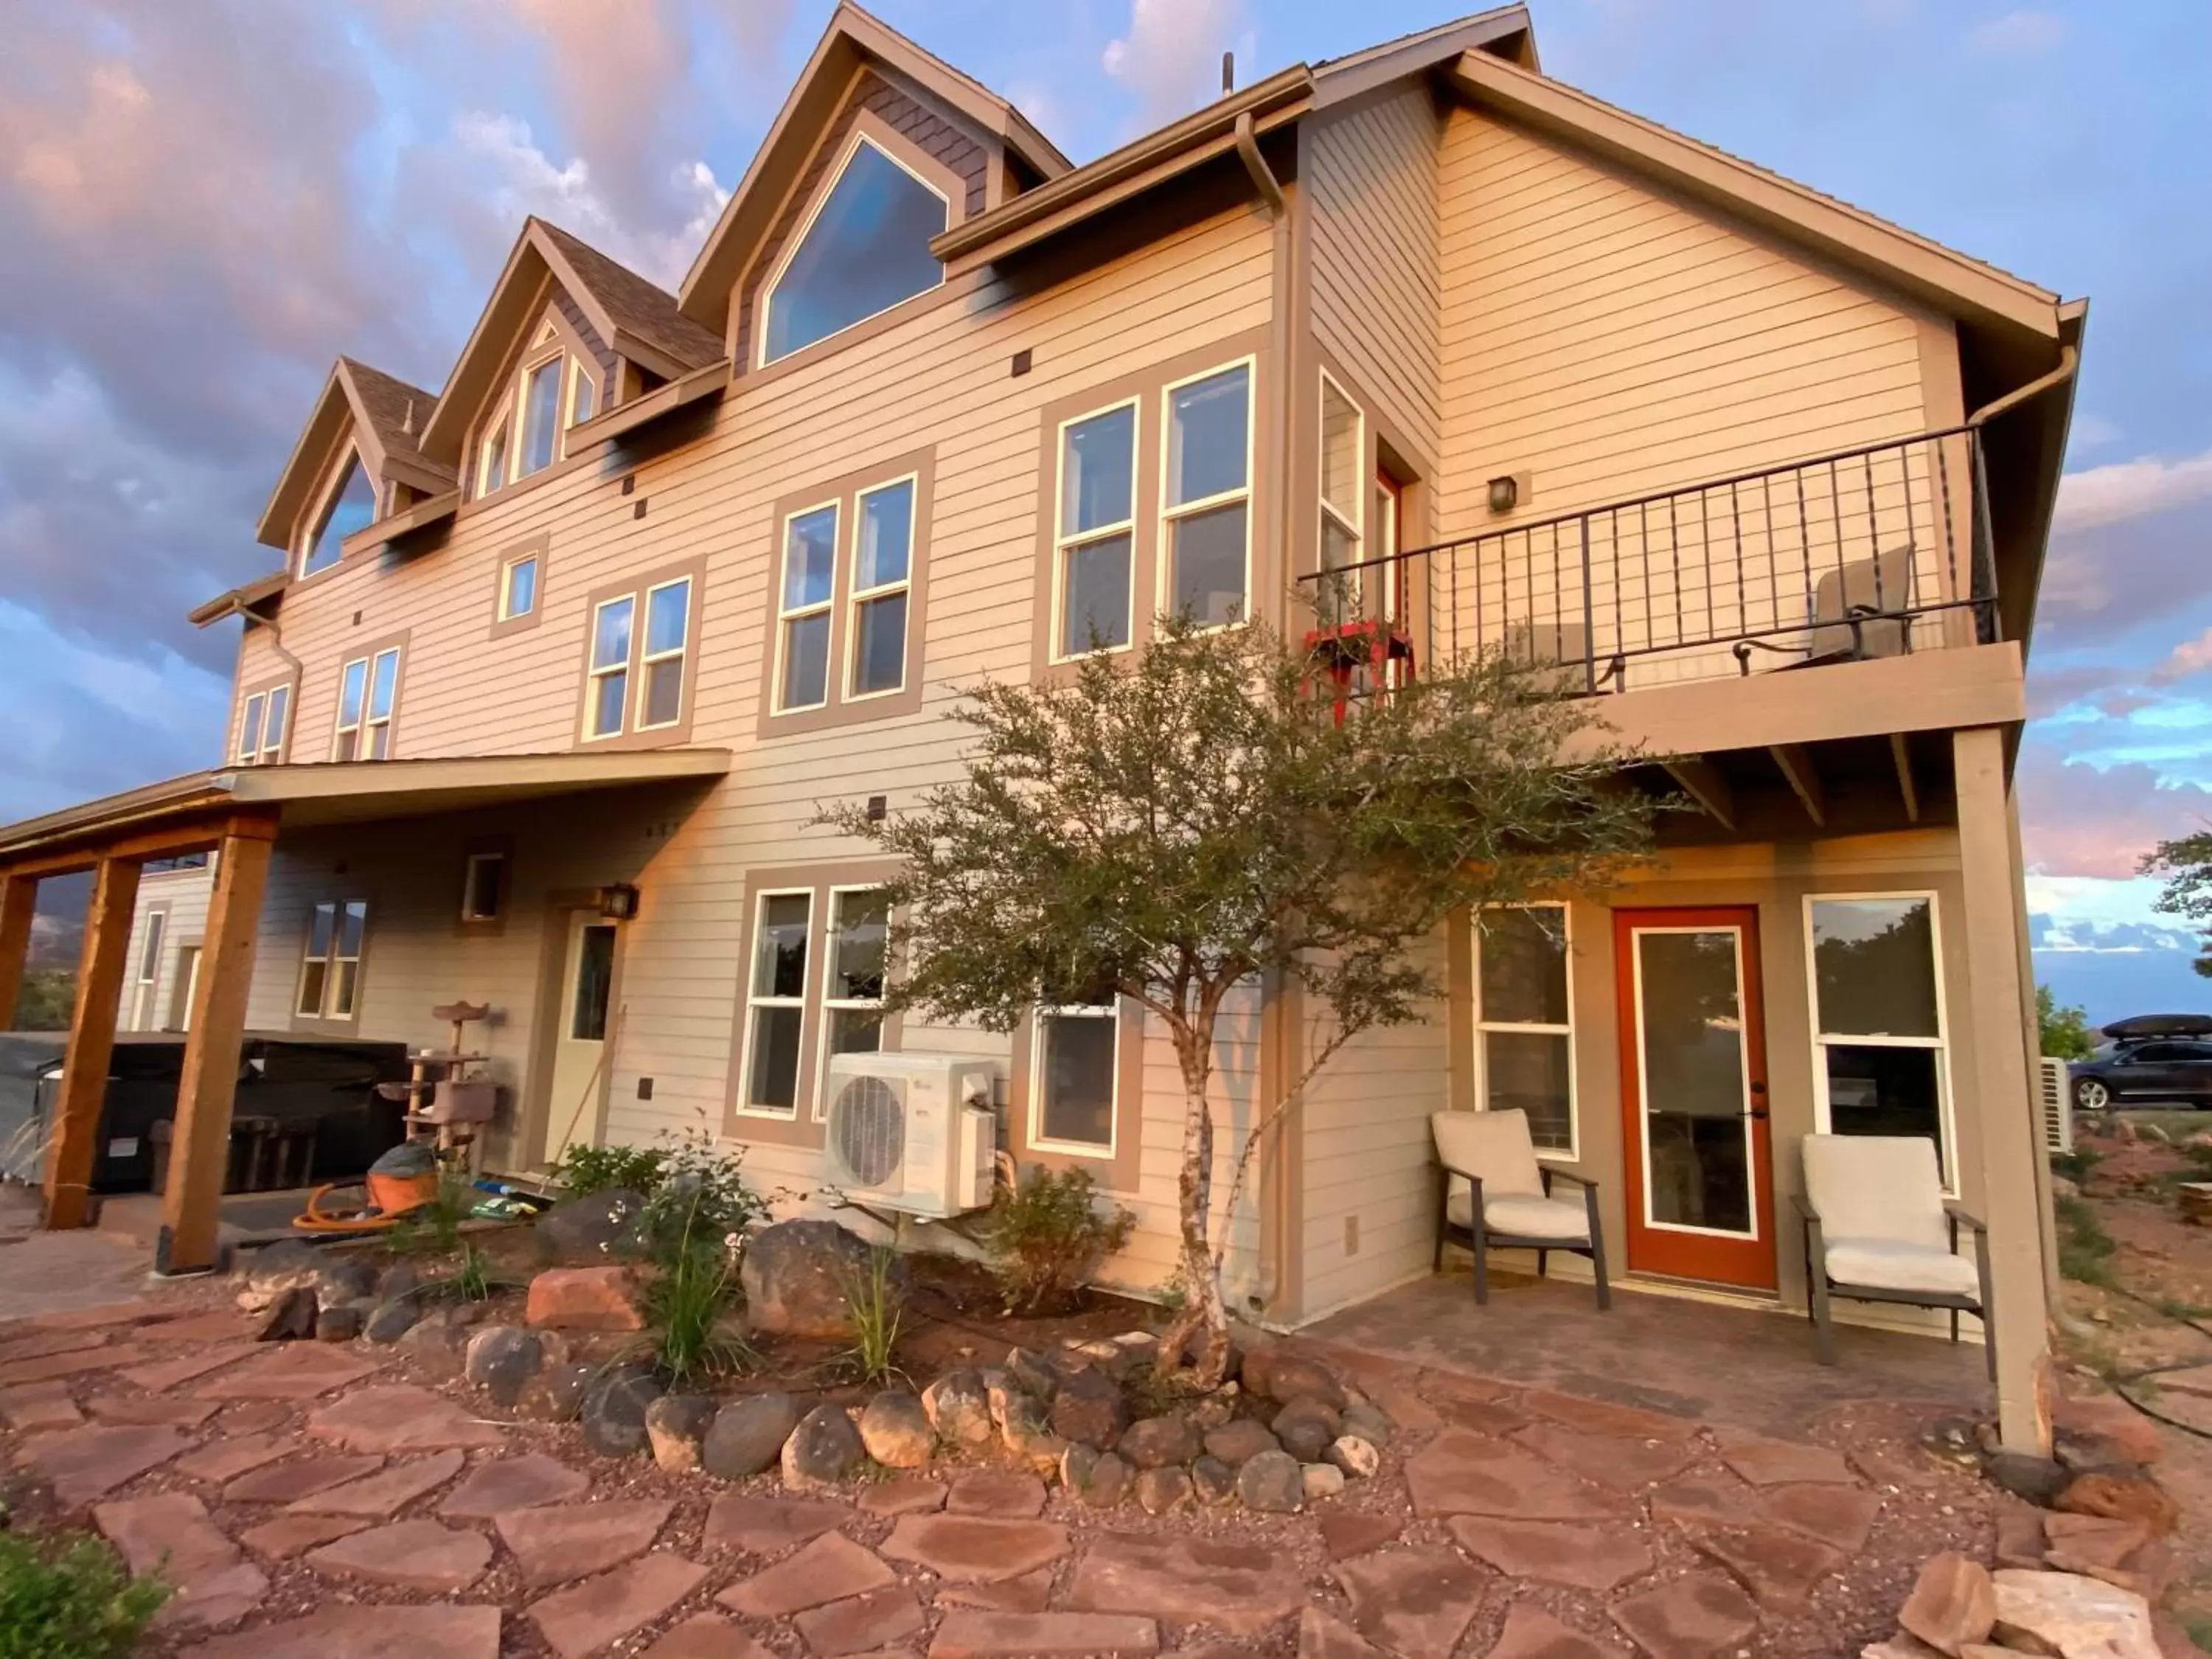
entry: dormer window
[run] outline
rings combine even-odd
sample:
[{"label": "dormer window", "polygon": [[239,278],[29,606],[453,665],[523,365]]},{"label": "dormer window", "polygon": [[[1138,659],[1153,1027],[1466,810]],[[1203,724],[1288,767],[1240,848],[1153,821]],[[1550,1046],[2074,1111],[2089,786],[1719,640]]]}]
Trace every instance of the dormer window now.
[{"label": "dormer window", "polygon": [[543,323],[504,393],[478,449],[477,495],[489,495],[504,485],[536,474],[564,457],[566,429],[599,411],[598,382],[578,342],[549,316]]},{"label": "dormer window", "polygon": [[312,575],[338,562],[345,538],[372,523],[376,516],[375,490],[356,453],[349,453],[337,483],[327,497],[301,551],[300,575]]},{"label": "dormer window", "polygon": [[945,196],[866,135],[855,137],[834,183],[796,239],[792,252],[769,284],[760,362],[769,364],[941,284],[944,267],[929,252],[929,241],[947,229],[951,210]]}]

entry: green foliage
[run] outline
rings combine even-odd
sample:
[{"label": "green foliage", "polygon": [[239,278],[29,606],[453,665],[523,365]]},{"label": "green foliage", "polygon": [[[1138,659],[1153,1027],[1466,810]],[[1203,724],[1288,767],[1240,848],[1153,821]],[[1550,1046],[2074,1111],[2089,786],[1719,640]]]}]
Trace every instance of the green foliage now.
[{"label": "green foliage", "polygon": [[2184,919],[2197,930],[2203,948],[2194,964],[2196,973],[2212,978],[2212,829],[2185,837],[2163,841],[2139,860],[2138,873],[2163,877],[2165,885],[2153,908]]},{"label": "green foliage", "polygon": [[401,1216],[386,1236],[389,1248],[396,1254],[415,1255],[448,1255],[460,1249],[462,1224],[469,1218],[479,1195],[465,1164],[455,1162],[441,1165],[435,1194],[423,1204]]},{"label": "green foliage", "polygon": [[2079,1006],[2058,1006],[2050,986],[2039,984],[2036,990],[2036,1003],[2040,1030],[2040,1053],[2045,1055],[2069,1060],[2087,1059],[2093,1053],[2096,1043],[2087,1024],[2086,1011]]},{"label": "green foliage", "polygon": [[1061,1172],[1031,1165],[1011,1189],[1003,1190],[983,1218],[981,1237],[992,1253],[993,1267],[1009,1312],[1027,1315],[1064,1311],[1109,1256],[1125,1246],[1136,1224],[1134,1212],[1117,1204],[1103,1213],[1097,1205],[1095,1179],[1088,1170],[1075,1167]]},{"label": "green foliage", "polygon": [[108,1546],[86,1535],[41,1541],[21,1534],[0,1533],[0,1655],[51,1659],[122,1659],[133,1650],[142,1632],[171,1593],[169,1587],[153,1577],[132,1578]]},{"label": "green foliage", "polygon": [[855,1343],[846,1357],[859,1381],[872,1383],[884,1382],[898,1373],[892,1359],[903,1319],[904,1305],[896,1273],[896,1260],[894,1251],[879,1246],[871,1250],[867,1266],[847,1273],[843,1288],[855,1335]]},{"label": "green foliage", "polygon": [[2064,1277],[2079,1282],[2108,1287],[2113,1286],[2112,1259],[2118,1246],[2101,1224],[2094,1205],[2085,1198],[2073,1197],[2056,1199],[2056,1218],[2058,1225],[2060,1269]]},{"label": "green foliage", "polygon": [[2105,1155],[2087,1145],[2078,1145],[2070,1152],[2051,1154],[2049,1162],[2053,1172],[2075,1182],[2077,1186],[2086,1182]]},{"label": "green foliage", "polygon": [[550,1180],[571,1197],[581,1197],[617,1188],[631,1190],[649,1198],[666,1180],[671,1154],[666,1147],[622,1146],[595,1146],[572,1141],[550,1172]]},{"label": "green foliage", "polygon": [[647,1316],[655,1329],[654,1351],[659,1367],[674,1383],[682,1384],[704,1376],[743,1370],[755,1357],[744,1342],[721,1329],[720,1322],[734,1288],[737,1253],[720,1228],[713,1193],[704,1183],[694,1185],[678,1209],[665,1213],[658,1273],[653,1277],[647,1293]]},{"label": "green foliage", "polygon": [[465,1302],[482,1302],[489,1298],[495,1286],[495,1280],[490,1271],[489,1258],[471,1242],[463,1245],[459,1267],[453,1279],[458,1297]]},{"label": "green foliage", "polygon": [[673,1139],[666,1149],[657,1149],[663,1173],[658,1186],[649,1194],[635,1224],[636,1243],[647,1257],[665,1270],[708,1240],[733,1259],[747,1231],[769,1216],[769,1200],[745,1186],[741,1177],[742,1151],[724,1148],[709,1130]]},{"label": "green foliage", "polygon": [[20,1031],[61,1031],[69,1030],[74,1015],[76,972],[73,967],[29,970],[23,975],[13,1023],[4,1029]]}]

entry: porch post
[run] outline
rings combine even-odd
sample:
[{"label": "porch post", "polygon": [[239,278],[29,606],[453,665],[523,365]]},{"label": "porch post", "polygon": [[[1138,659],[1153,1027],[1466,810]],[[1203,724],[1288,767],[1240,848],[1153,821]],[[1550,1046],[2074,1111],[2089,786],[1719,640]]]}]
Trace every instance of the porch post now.
[{"label": "porch post", "polygon": [[1999,1433],[2006,1449],[2048,1455],[2051,1429],[2043,1386],[2048,1361],[2042,1238],[2035,1164],[2043,1155],[2037,1124],[2036,1098],[2024,1045],[2023,1007],[2032,1006],[2033,988],[2022,982],[2019,937],[2020,884],[2013,858],[2002,731],[1996,726],[1955,731],[1953,741],[1970,992],[1966,1013],[1979,1085],[1975,1138],[1980,1154],[1981,1201],[1992,1291]]},{"label": "porch post", "polygon": [[204,1272],[216,1267],[220,1206],[228,1158],[231,1121],[259,917],[276,830],[272,822],[238,821],[227,827],[220,845],[218,870],[205,927],[179,1081],[169,1175],[155,1263],[157,1273]]},{"label": "porch post", "polygon": [[52,1122],[44,1183],[45,1226],[50,1230],[76,1229],[88,1224],[89,1193],[140,875],[138,860],[104,857],[99,861],[82,945],[75,1001],[61,1085]]},{"label": "porch post", "polygon": [[24,976],[34,915],[38,882],[36,878],[11,874],[0,878],[0,1030],[12,1030]]}]

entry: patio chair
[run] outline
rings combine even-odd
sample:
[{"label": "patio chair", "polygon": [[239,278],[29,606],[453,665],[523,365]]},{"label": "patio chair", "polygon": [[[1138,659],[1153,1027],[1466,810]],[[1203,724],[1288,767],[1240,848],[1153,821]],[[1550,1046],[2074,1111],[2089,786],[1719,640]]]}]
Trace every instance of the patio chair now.
[{"label": "patio chair", "polygon": [[[1943,1195],[1936,1144],[1926,1137],[1809,1134],[1802,1141],[1804,1189],[1795,1200],[1802,1225],[1816,1355],[1824,1365],[1836,1363],[1831,1297],[1948,1309],[1951,1340],[1960,1340],[1960,1313],[1971,1312],[1983,1321],[1986,1338],[1992,1310],[1985,1226]],[[1976,1236],[1975,1259],[1970,1261],[1956,1254],[1962,1224]],[[1987,1346],[1990,1376],[1995,1380],[1995,1346]]]},{"label": "patio chair", "polygon": [[1819,577],[1814,592],[1807,656],[1812,661],[1885,658],[1905,653],[1910,648],[1911,618],[1901,614],[1912,607],[1914,547],[1909,543],[1869,558],[1850,562]]},{"label": "patio chair", "polygon": [[[1460,1244],[1473,1253],[1474,1298],[1479,1305],[1488,1300],[1487,1251],[1492,1247],[1534,1249],[1543,1277],[1550,1251],[1563,1250],[1589,1257],[1594,1267],[1597,1305],[1602,1311],[1611,1305],[1595,1182],[1568,1171],[1539,1165],[1524,1111],[1516,1109],[1479,1112],[1448,1111],[1431,1114],[1431,1123],[1438,1169],[1435,1270],[1441,1271],[1446,1243]],[[1550,1195],[1554,1177],[1575,1182],[1582,1188],[1582,1202]]]}]

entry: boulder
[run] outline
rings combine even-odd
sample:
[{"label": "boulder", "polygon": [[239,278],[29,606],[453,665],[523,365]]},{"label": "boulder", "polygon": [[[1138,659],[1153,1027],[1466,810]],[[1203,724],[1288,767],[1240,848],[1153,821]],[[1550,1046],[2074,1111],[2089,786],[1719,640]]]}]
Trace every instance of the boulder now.
[{"label": "boulder", "polygon": [[1143,1419],[1131,1425],[1121,1436],[1117,1449],[1125,1459],[1139,1468],[1155,1468],[1187,1464],[1203,1449],[1197,1431],[1192,1424],[1182,1416],[1168,1415]]},{"label": "boulder", "polygon": [[2169,1493],[2148,1475],[2094,1470],[2072,1478],[2052,1502],[2051,1508],[2069,1513],[2142,1522],[2155,1536],[2164,1536],[2173,1532],[2179,1521],[2179,1507]]},{"label": "boulder", "polygon": [[1378,1449],[1363,1437],[1346,1433],[1331,1443],[1325,1454],[1327,1462],[1351,1478],[1366,1479],[1373,1477],[1378,1470],[1380,1462]]},{"label": "boulder", "polygon": [[1195,1496],[1200,1504],[1210,1506],[1224,1504],[1235,1495],[1237,1470],[1211,1455],[1200,1456],[1193,1462],[1189,1471]]},{"label": "boulder", "polygon": [[1031,1395],[1012,1389],[1005,1401],[1001,1438],[1007,1449],[1027,1460],[1055,1468],[1067,1443],[1052,1431],[1046,1405]]},{"label": "boulder", "polygon": [[1272,1425],[1273,1431],[1282,1448],[1304,1462],[1317,1462],[1339,1434],[1340,1419],[1336,1412],[1320,1401],[1304,1397],[1279,1411]]},{"label": "boulder", "polygon": [[519,1415],[532,1421],[564,1423],[574,1421],[580,1413],[584,1398],[596,1377],[595,1368],[581,1364],[562,1364],[541,1370],[525,1384],[515,1405]]},{"label": "boulder", "polygon": [[512,1407],[520,1399],[524,1387],[544,1366],[544,1352],[537,1335],[513,1327],[495,1325],[477,1328],[469,1338],[465,1353],[464,1374],[470,1382],[485,1390],[497,1405]]},{"label": "boulder", "polygon": [[701,1463],[707,1473],[726,1480],[742,1480],[776,1465],[800,1415],[797,1403],[788,1393],[769,1392],[732,1399],[720,1409],[702,1441]]},{"label": "boulder", "polygon": [[1265,1370],[1267,1396],[1284,1404],[1310,1398],[1334,1411],[1340,1411],[1347,1402],[1343,1389],[1326,1366],[1304,1356],[1276,1352]]},{"label": "boulder", "polygon": [[1301,1477],[1304,1498],[1309,1501],[1335,1496],[1342,1492],[1346,1484],[1346,1477],[1342,1470],[1328,1462],[1302,1465]]},{"label": "boulder", "polygon": [[313,1287],[317,1282],[325,1261],[321,1250],[298,1239],[285,1239],[254,1250],[244,1259],[236,1275],[241,1284],[236,1297],[237,1304],[249,1313],[265,1310],[282,1293],[298,1287]]},{"label": "boulder", "polygon": [[411,1261],[403,1259],[387,1265],[377,1278],[373,1295],[379,1303],[414,1296],[422,1283],[419,1271]]},{"label": "boulder", "polygon": [[528,1290],[525,1321],[530,1327],[557,1329],[632,1332],[646,1328],[640,1285],[631,1270],[619,1265],[548,1269],[533,1277]]},{"label": "boulder", "polygon": [[1996,1618],[1995,1589],[1988,1571],[1978,1562],[1948,1550],[1931,1558],[1923,1566],[1911,1593],[1897,1616],[1905,1631],[1954,1659],[1960,1659],[1964,1647],[1986,1642]]},{"label": "boulder", "polygon": [[927,1466],[934,1450],[935,1432],[919,1397],[908,1389],[886,1389],[872,1399],[860,1414],[857,1430],[869,1456],[878,1464],[895,1468],[915,1468]]},{"label": "boulder", "polygon": [[599,1265],[622,1253],[623,1243],[645,1201],[641,1194],[626,1188],[613,1188],[585,1196],[562,1200],[538,1217],[532,1227],[540,1260],[547,1265]]},{"label": "boulder", "polygon": [[442,1309],[429,1312],[405,1331],[393,1346],[410,1355],[428,1376],[434,1380],[451,1380],[462,1375],[470,1328],[452,1318],[453,1310]]},{"label": "boulder", "polygon": [[355,1300],[319,1309],[315,1334],[318,1340],[328,1342],[350,1341],[362,1334],[368,1316],[374,1304],[365,1300]]},{"label": "boulder", "polygon": [[2163,1447],[2157,1425],[2116,1395],[2061,1398],[2054,1407],[2053,1424],[2062,1460],[2084,1468],[2117,1463],[2150,1465],[2159,1461]]},{"label": "boulder", "polygon": [[1061,1376],[1042,1356],[1018,1346],[1010,1350],[1001,1367],[1016,1387],[1042,1401],[1050,1401],[1060,1384]]},{"label": "boulder", "polygon": [[[754,1330],[769,1334],[823,1340],[848,1340],[853,1334],[846,1293],[848,1285],[871,1272],[872,1246],[833,1221],[801,1219],[776,1223],[753,1237],[744,1249],[740,1272],[749,1322]],[[893,1270],[893,1292],[903,1297],[907,1287],[904,1263],[896,1262]]]},{"label": "boulder", "polygon": [[1395,1428],[1387,1414],[1372,1403],[1362,1402],[1349,1406],[1340,1414],[1340,1432],[1357,1436],[1378,1449],[1389,1445]]},{"label": "boulder", "polygon": [[688,1474],[702,1467],[703,1439],[718,1414],[718,1402],[710,1396],[696,1395],[664,1395],[651,1401],[645,1413],[645,1426],[655,1465],[665,1473]]},{"label": "boulder", "polygon": [[315,1291],[312,1284],[292,1285],[274,1293],[264,1310],[254,1333],[255,1340],[265,1342],[312,1339],[315,1334],[319,1309]]},{"label": "boulder", "polygon": [[1069,1446],[1064,1454],[1060,1472],[1063,1483],[1079,1501],[1092,1508],[1109,1508],[1119,1503],[1127,1492],[1133,1474],[1130,1466],[1115,1452],[1100,1452],[1079,1444]]},{"label": "boulder", "polygon": [[1261,1513],[1296,1513],[1302,1508],[1304,1496],[1304,1477],[1300,1463],[1285,1451],[1263,1451],[1247,1461],[1237,1472],[1237,1497],[1245,1508]]},{"label": "boulder", "polygon": [[2063,1656],[2061,1659],[2158,1659],[2160,1650],[2155,1638],[2150,1609],[2143,1596],[2092,1577],[2066,1573],[2005,1568],[1993,1574],[1996,1606],[1995,1638],[2004,1646],[2022,1651]]},{"label": "boulder", "polygon": [[356,1255],[337,1255],[326,1258],[319,1267],[314,1283],[319,1309],[327,1309],[376,1294],[379,1275],[375,1266]]},{"label": "boulder", "polygon": [[971,1450],[989,1445],[995,1431],[988,1391],[981,1374],[972,1369],[960,1368],[945,1372],[922,1391],[921,1402],[937,1434],[948,1443]]},{"label": "boulder", "polygon": [[1052,1403],[1049,1419],[1052,1431],[1064,1439],[1084,1443],[1103,1449],[1112,1449],[1128,1424],[1129,1413],[1120,1387],[1103,1370],[1085,1369],[1067,1375]]},{"label": "boulder", "polygon": [[1262,1451],[1281,1449],[1280,1443],[1273,1433],[1255,1419],[1237,1419],[1206,1432],[1204,1437],[1205,1451],[1213,1458],[1234,1469]]},{"label": "boulder", "polygon": [[2040,1507],[2049,1507],[2073,1478],[2057,1461],[2030,1454],[2000,1451],[1988,1455],[1983,1461],[1984,1470],[1990,1480],[2008,1492]]},{"label": "boulder", "polygon": [[866,1449],[849,1416],[842,1407],[827,1404],[816,1407],[798,1423],[781,1449],[781,1473],[785,1485],[801,1490],[834,1486],[858,1474],[866,1459]]},{"label": "boulder", "polygon": [[1190,1474],[1179,1466],[1147,1468],[1137,1474],[1136,1492],[1139,1503],[1149,1515],[1163,1515],[1193,1507],[1196,1494]]},{"label": "boulder", "polygon": [[646,1423],[647,1409],[665,1393],[660,1382],[641,1367],[622,1365],[605,1374],[585,1391],[578,1419],[586,1446],[603,1456],[628,1457],[646,1449],[649,1440]]},{"label": "boulder", "polygon": [[387,1345],[396,1342],[420,1321],[423,1310],[419,1300],[410,1294],[404,1294],[395,1298],[380,1301],[371,1310],[363,1325],[362,1334],[370,1342]]}]

